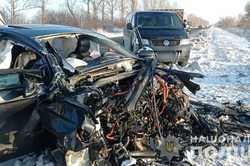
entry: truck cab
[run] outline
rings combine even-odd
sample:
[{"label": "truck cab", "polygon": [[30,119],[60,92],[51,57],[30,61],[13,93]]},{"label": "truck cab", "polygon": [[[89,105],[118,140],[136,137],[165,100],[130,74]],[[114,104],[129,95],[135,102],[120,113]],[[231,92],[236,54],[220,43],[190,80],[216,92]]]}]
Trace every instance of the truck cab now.
[{"label": "truck cab", "polygon": [[183,17],[175,11],[136,11],[138,12],[133,12],[128,15],[126,21],[126,25],[124,29],[124,35],[123,43],[125,48],[135,53],[140,47],[138,40],[138,35],[136,35],[135,30],[139,32],[143,45],[148,45],[154,50],[157,55],[159,62],[166,63],[177,63],[182,66],[184,66],[188,63],[189,55],[190,57],[191,44],[188,38],[188,34],[185,28],[185,24],[181,17]]}]

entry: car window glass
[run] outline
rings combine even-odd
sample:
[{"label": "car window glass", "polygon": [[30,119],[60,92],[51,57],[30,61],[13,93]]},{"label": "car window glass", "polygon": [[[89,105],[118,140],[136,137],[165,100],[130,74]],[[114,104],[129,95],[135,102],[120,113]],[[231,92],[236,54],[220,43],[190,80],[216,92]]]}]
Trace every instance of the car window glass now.
[{"label": "car window glass", "polygon": [[11,50],[13,46],[8,40],[0,40],[0,69],[6,69],[10,68],[11,62]]},{"label": "car window glass", "polygon": [[20,44],[10,40],[7,40],[3,39],[5,40],[0,40],[0,70],[3,69],[28,69],[33,68],[33,66],[38,59],[36,54],[30,49]]},{"label": "car window glass", "polygon": [[16,73],[10,73],[12,74],[0,75],[0,90],[3,90],[9,88],[17,87],[21,87],[21,83],[19,77],[20,76]]},{"label": "car window glass", "polygon": [[75,49],[77,44],[77,40],[75,36],[71,36],[73,37],[66,37],[68,38],[63,37],[55,38],[49,41],[49,42],[54,49],[60,54],[58,55],[64,56],[62,57],[67,58],[69,54],[73,52]]},{"label": "car window glass", "polygon": [[[90,58],[86,58],[91,61],[97,59],[98,59],[97,63],[93,63],[96,64],[101,63],[100,59],[105,59],[105,57],[110,56],[118,58],[125,57],[131,57],[136,58],[135,56],[123,48],[118,44],[104,36],[99,34],[93,33],[92,35],[82,34],[83,35],[79,34],[80,35],[73,34],[70,38],[68,34],[67,37],[55,37],[52,39],[40,39],[44,42],[49,42],[52,47],[53,47],[58,53],[60,49],[60,52],[64,52],[63,54],[59,54],[67,61],[72,67],[79,66],[87,66],[89,63],[82,58],[74,54],[75,50],[76,52],[77,42],[80,37],[88,38],[90,42],[90,47],[88,50],[88,52],[92,53]],[[66,48],[67,50],[71,50],[72,51],[67,51],[67,53],[65,53]],[[76,65],[72,65],[72,63],[76,63]],[[56,40],[59,40],[56,45]],[[70,44],[65,44],[65,43],[69,43]]]},{"label": "car window glass", "polygon": [[[29,74],[23,74],[22,71],[23,70],[34,72],[35,70],[28,70],[31,69],[37,69],[36,71],[40,71],[40,70],[43,65],[42,59],[37,56],[32,50],[27,47],[25,47],[22,43],[18,43],[12,40],[0,38],[0,103],[5,103],[11,101],[15,101],[18,99],[23,99],[26,95],[30,96],[34,94],[36,87],[35,83],[40,83],[45,80],[40,78],[42,78],[39,72],[34,74],[35,73]],[[22,93],[19,91],[22,90]],[[23,86],[28,85],[30,86]]]},{"label": "car window glass", "polygon": [[138,26],[145,27],[156,27],[174,29],[180,29],[184,28],[182,23],[179,17],[174,13],[170,13],[152,12],[144,12],[142,13],[138,13],[137,16],[137,22]]}]

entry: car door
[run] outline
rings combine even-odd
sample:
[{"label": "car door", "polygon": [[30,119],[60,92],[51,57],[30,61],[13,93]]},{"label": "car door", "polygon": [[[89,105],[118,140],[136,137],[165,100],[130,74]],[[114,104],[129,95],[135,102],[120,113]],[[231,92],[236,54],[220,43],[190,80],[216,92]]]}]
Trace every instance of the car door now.
[{"label": "car door", "polygon": [[29,106],[35,103],[36,99],[36,93],[37,92],[28,90],[28,86],[25,77],[25,75],[22,70],[9,69],[5,70],[0,70],[0,120],[3,120],[18,112],[23,110]]},{"label": "car door", "polygon": [[[17,70],[13,69],[9,69],[5,70],[0,70],[0,162],[6,160],[10,159],[12,155],[17,156],[29,152],[32,148],[36,150],[39,146],[36,140],[39,140],[39,135],[33,133],[33,128],[30,128],[30,120],[33,116],[37,103],[38,95],[39,90],[34,88],[30,88],[30,85],[27,81],[28,74],[30,71]],[[37,124],[33,122],[32,127],[36,128]],[[35,134],[31,136],[33,137],[29,137],[30,134]]]},{"label": "car door", "polygon": [[[11,66],[13,59],[12,53],[13,49],[12,50],[13,44],[10,49],[3,53],[3,49],[0,55],[0,84],[0,121],[5,119],[19,111],[23,110],[30,105],[33,104],[36,99],[36,92],[31,90],[26,76],[34,74],[35,71],[25,69],[13,69]],[[39,50],[38,43],[32,41],[32,39],[26,38],[15,33],[8,33],[0,31],[0,41],[7,41],[20,45],[24,46],[35,52],[39,55]],[[39,71],[36,72],[39,73]],[[1,125],[0,128],[1,130]]]},{"label": "car door", "polygon": [[[28,68],[20,68],[19,64],[24,64],[24,59],[18,57],[33,57],[28,54],[17,52],[24,49],[19,48],[25,48],[24,51],[30,51],[37,55],[40,57],[37,62],[42,63],[42,57],[41,49],[39,49],[40,45],[30,38],[20,35],[14,32],[3,32],[0,27],[0,44],[3,43],[5,44],[0,45],[0,78],[0,161],[2,161],[14,154],[18,154],[33,147],[36,147],[34,141],[30,138],[26,137],[26,135],[21,133],[31,132],[27,130],[26,126],[30,119],[34,110],[35,110],[38,97],[40,96],[43,85],[42,84],[44,81],[41,71],[32,67]],[[38,63],[32,63],[38,66]],[[17,48],[21,49],[16,51],[16,47]]]}]

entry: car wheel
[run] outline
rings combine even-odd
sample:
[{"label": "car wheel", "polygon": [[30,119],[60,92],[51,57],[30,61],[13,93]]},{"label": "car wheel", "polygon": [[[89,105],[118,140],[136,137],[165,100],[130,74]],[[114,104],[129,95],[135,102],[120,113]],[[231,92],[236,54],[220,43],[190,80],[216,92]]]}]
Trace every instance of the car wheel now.
[{"label": "car wheel", "polygon": [[188,64],[188,60],[183,61],[179,62],[178,61],[178,65],[180,65],[182,67],[186,66]]}]

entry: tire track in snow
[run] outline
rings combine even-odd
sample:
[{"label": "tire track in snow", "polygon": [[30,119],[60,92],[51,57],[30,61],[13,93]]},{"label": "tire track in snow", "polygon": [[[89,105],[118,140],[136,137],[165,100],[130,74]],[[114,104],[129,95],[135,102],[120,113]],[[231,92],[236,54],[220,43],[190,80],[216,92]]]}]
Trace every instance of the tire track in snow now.
[{"label": "tire track in snow", "polygon": [[233,34],[228,32],[221,29],[212,27],[211,29],[201,31],[198,36],[191,37],[194,43],[194,46],[191,53],[190,64],[186,69],[190,71],[197,71],[203,73],[206,77],[203,79],[197,79],[194,81],[201,85],[201,89],[194,98],[202,101],[209,102],[231,102],[242,101],[245,103],[250,104],[250,43],[246,39]]}]

